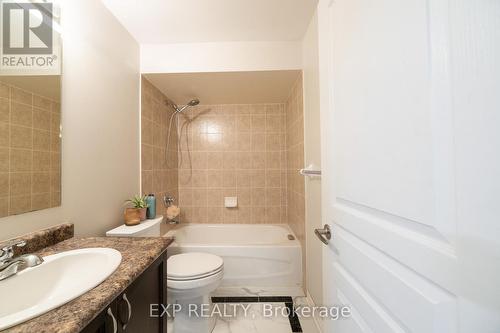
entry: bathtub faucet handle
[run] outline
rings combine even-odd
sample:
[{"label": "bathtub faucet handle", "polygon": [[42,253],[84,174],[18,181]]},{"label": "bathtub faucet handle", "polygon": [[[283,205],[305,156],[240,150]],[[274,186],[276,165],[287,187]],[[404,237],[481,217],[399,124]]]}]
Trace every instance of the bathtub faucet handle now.
[{"label": "bathtub faucet handle", "polygon": [[168,207],[172,206],[175,201],[175,198],[171,196],[167,195],[165,195],[164,198],[164,203],[166,207]]}]

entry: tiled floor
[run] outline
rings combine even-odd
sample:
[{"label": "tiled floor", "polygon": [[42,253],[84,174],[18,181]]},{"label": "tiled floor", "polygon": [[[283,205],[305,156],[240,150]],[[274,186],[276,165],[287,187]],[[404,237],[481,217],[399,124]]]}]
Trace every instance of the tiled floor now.
[{"label": "tiled floor", "polygon": [[300,323],[297,317],[288,315],[292,310],[292,297],[230,297],[222,298],[218,298],[213,298],[214,303],[221,305],[231,305],[236,306],[236,316],[227,317],[221,316],[217,319],[217,323],[213,333],[273,333],[294,333],[303,332]]},{"label": "tiled floor", "polygon": [[[216,326],[212,333],[293,333],[288,317],[278,316],[270,318],[263,318],[263,303],[251,303],[246,316],[243,315],[243,310],[241,310],[235,318],[218,318]],[[285,307],[285,303],[267,303],[274,308]],[[301,330],[295,332],[303,332]]]},{"label": "tiled floor", "polygon": [[[216,325],[212,333],[313,333],[317,332],[313,323],[305,318],[300,320],[295,316],[287,316],[293,304],[308,304],[305,298],[296,298],[292,301],[292,297],[213,297],[213,303],[217,305],[220,311],[226,310],[228,315],[223,314],[217,317]],[[172,332],[172,322],[169,321],[169,332]],[[268,316],[271,311],[273,316]]]}]

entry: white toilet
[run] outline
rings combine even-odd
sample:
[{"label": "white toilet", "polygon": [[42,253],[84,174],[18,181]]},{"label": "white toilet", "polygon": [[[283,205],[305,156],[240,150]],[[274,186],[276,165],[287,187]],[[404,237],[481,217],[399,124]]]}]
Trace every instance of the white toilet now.
[{"label": "white toilet", "polygon": [[[216,319],[210,316],[212,307],[210,294],[220,285],[223,277],[223,259],[213,254],[192,252],[173,255],[167,259],[167,300],[169,304],[178,304],[175,317],[173,323],[173,333],[211,333],[214,327]],[[154,219],[145,221],[135,226],[120,226],[107,232],[106,235],[110,237],[161,237],[160,227],[164,217],[160,216]]]},{"label": "white toilet", "polygon": [[173,333],[190,333],[194,332],[203,333],[208,333],[212,332],[216,322],[215,318],[211,316],[212,306],[210,294],[220,285],[223,277],[223,259],[213,254],[193,252],[194,253],[185,253],[171,256],[167,261],[167,298],[169,304],[176,304],[181,307],[175,314],[173,325]]}]

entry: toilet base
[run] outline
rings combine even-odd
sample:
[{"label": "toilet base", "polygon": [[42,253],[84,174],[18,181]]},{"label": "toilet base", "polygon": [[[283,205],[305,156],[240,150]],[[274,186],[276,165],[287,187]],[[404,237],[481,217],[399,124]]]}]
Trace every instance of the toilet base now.
[{"label": "toilet base", "polygon": [[[216,323],[216,318],[211,316],[213,305],[211,301],[211,297],[207,295],[199,297],[186,300],[175,300],[172,304],[177,304],[181,306],[181,310],[175,313],[175,317],[173,319],[173,333],[191,333],[195,332],[200,333],[212,333]],[[202,305],[204,305],[204,311],[200,310]],[[169,299],[169,303],[174,300]]]}]

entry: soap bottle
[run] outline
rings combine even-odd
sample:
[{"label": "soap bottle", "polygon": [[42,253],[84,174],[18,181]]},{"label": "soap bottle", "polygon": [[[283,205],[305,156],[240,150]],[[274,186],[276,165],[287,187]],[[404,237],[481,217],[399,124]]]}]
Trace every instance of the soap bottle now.
[{"label": "soap bottle", "polygon": [[146,198],[146,203],[148,204],[147,213],[147,219],[154,219],[156,216],[156,199],[154,194],[149,194]]}]

